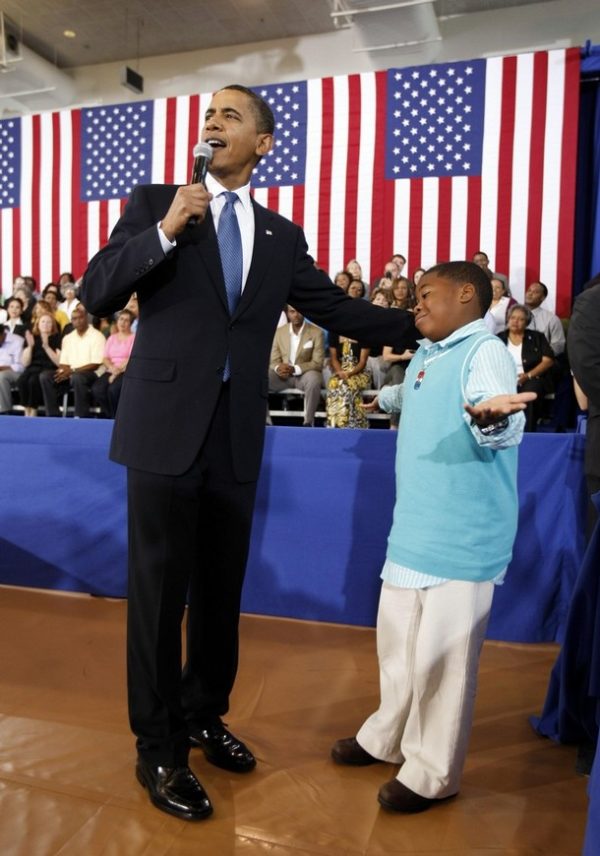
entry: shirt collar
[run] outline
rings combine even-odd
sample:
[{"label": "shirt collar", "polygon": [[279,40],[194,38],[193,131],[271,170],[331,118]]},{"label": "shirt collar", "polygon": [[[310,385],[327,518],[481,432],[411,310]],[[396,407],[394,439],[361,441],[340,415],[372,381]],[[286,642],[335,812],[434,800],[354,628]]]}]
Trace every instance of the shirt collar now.
[{"label": "shirt collar", "polygon": [[[222,193],[228,192],[228,188],[225,187],[219,182],[209,173],[207,173],[205,183],[206,189],[212,194],[215,199]],[[234,189],[245,211],[249,212],[252,210],[251,205],[252,207],[249,182],[242,187]]]},{"label": "shirt collar", "polygon": [[304,329],[305,323],[304,321],[303,323],[297,334],[295,334],[293,329],[293,325],[289,321],[289,326],[290,336],[296,335],[299,337],[302,333]]},{"label": "shirt collar", "polygon": [[489,332],[483,320],[484,319],[477,319],[461,327],[454,331],[444,339],[436,342],[433,342],[427,338],[417,340],[419,345],[426,351],[432,351],[441,350],[455,344],[460,341],[475,333],[482,332]]}]

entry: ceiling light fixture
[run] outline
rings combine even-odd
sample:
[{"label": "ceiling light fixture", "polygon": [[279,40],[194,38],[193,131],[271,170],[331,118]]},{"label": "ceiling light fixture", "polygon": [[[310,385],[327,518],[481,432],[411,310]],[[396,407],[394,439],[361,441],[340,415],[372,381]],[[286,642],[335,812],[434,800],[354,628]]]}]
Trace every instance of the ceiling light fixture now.
[{"label": "ceiling light fixture", "polygon": [[72,30],[68,29],[67,29],[63,31],[63,36],[67,38],[72,39],[76,37],[76,32]]}]

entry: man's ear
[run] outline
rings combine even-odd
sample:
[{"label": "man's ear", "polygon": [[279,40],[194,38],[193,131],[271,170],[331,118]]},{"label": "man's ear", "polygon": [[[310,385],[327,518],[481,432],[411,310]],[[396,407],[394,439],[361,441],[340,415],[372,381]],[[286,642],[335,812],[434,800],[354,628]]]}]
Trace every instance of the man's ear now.
[{"label": "man's ear", "polygon": [[468,303],[472,301],[476,296],[476,290],[473,284],[469,283],[464,283],[461,287],[459,298],[461,303]]},{"label": "man's ear", "polygon": [[272,149],[273,145],[273,135],[267,133],[263,133],[258,136],[256,145],[255,150],[256,155],[260,158],[267,154]]}]

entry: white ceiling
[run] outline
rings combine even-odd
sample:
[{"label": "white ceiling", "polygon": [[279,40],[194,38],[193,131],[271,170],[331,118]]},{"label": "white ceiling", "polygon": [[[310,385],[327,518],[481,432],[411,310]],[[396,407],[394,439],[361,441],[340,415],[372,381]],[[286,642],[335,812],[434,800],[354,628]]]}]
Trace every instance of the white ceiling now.
[{"label": "white ceiling", "polygon": [[[336,26],[330,14],[334,0],[168,0],[0,0],[0,10],[14,22],[26,46],[61,68],[65,68],[241,44],[331,32]],[[434,0],[436,16],[441,17],[537,3],[544,0]],[[364,5],[361,0],[337,0],[342,4]],[[67,28],[76,32],[76,38],[68,39],[63,34]],[[394,0],[372,0],[371,6],[384,5]]]}]

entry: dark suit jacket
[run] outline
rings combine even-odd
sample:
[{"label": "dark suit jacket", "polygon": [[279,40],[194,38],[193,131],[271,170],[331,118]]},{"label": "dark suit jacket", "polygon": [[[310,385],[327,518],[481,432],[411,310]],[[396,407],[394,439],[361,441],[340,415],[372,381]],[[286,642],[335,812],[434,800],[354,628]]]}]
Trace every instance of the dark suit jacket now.
[{"label": "dark suit jacket", "polygon": [[600,479],[600,283],[584,289],[575,301],[568,330],[567,346],[570,364],[575,378],[588,398],[589,405],[586,444],[586,459],[585,464],[586,474]]},{"label": "dark suit jacket", "polygon": [[189,468],[202,445],[220,394],[224,365],[228,352],[231,366],[230,397],[231,428],[235,474],[239,482],[257,479],[262,453],[268,386],[267,372],[272,341],[282,307],[288,302],[320,325],[364,341],[382,344],[399,339],[407,322],[405,313],[373,307],[365,301],[350,299],[313,265],[302,230],[284,218],[254,203],[255,237],[251,267],[241,299],[233,317],[229,315],[216,235],[210,210],[202,223],[189,227],[177,239],[177,248],[165,259],[155,225],[164,217],[178,187],[172,185],[149,185],[136,188],[107,245],[91,261],[82,282],[82,300],[88,311],[103,317],[123,307],[134,290],[138,293],[140,317],[134,347],[124,378],[111,447],[111,458],[128,466],[155,473],[179,475]]}]

